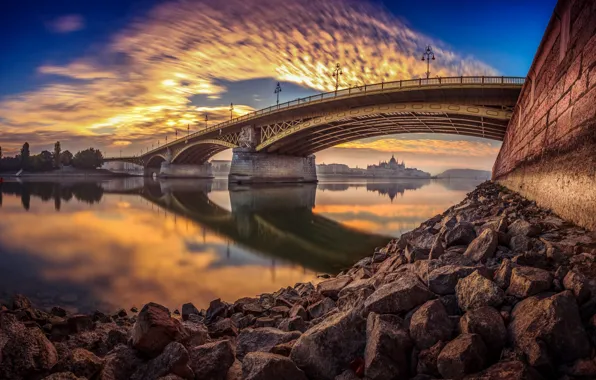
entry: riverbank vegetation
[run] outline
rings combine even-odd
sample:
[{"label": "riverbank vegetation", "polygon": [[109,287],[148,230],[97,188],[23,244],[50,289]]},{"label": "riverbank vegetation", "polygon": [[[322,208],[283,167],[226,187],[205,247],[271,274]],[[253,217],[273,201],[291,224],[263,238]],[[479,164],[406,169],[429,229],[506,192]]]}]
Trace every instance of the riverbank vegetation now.
[{"label": "riverbank vegetation", "polygon": [[29,143],[25,142],[19,153],[14,156],[4,157],[2,154],[2,149],[0,146],[0,172],[16,172],[20,170],[37,173],[44,172],[48,172],[71,166],[77,169],[90,170],[99,168],[103,162],[103,155],[98,149],[90,148],[80,151],[73,155],[69,150],[62,151],[60,141],[55,143],[53,152],[45,150],[36,155],[31,155]]}]

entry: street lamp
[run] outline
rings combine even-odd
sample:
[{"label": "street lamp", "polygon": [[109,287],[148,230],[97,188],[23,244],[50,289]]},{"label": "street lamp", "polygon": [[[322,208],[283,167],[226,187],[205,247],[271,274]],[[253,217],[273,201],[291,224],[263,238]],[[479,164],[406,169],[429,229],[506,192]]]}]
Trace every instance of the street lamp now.
[{"label": "street lamp", "polygon": [[435,58],[434,54],[430,45],[428,45],[425,51],[422,56],[422,61],[427,61],[427,70],[426,74],[428,80],[430,76],[430,60],[435,60]]},{"label": "street lamp", "polygon": [[207,130],[208,126],[208,113],[205,113],[205,127]]},{"label": "street lamp", "polygon": [[279,95],[282,90],[281,87],[280,82],[278,82],[274,92],[275,93],[277,97],[277,101],[276,104],[279,105]]},{"label": "street lamp", "polygon": [[232,102],[230,105],[230,120],[234,119],[233,118],[233,113],[234,107]]},{"label": "street lamp", "polygon": [[342,71],[339,63],[337,63],[336,68],[333,73],[333,77],[334,77],[336,82],[335,85],[335,93],[337,96],[337,93],[339,85],[339,78],[343,73]]}]

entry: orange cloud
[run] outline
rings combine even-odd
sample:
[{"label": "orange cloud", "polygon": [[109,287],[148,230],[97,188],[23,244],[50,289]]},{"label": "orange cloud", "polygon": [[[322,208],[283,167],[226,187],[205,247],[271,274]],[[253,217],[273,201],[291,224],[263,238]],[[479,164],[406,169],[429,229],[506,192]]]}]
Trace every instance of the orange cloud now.
[{"label": "orange cloud", "polygon": [[345,143],[337,146],[337,148],[366,149],[370,149],[386,153],[397,152],[417,153],[431,155],[471,156],[475,157],[499,154],[500,146],[494,146],[492,143],[479,141],[453,140],[423,139],[407,139],[386,138],[377,140],[362,140]]}]

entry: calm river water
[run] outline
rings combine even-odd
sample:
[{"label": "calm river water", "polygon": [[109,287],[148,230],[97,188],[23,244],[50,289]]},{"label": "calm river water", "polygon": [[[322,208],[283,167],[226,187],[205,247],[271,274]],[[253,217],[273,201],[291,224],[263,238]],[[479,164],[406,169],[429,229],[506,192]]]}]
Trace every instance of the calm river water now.
[{"label": "calm river water", "polygon": [[44,308],[59,305],[73,311],[90,312],[97,309],[109,312],[154,301],[174,309],[189,301],[203,309],[215,298],[232,301],[244,296],[254,296],[300,282],[313,280],[321,272],[335,273],[373,252],[374,247],[383,246],[391,237],[395,237],[461,201],[480,181],[415,180],[407,181],[323,180],[317,185],[298,185],[251,187],[230,185],[224,180],[178,180],[156,181],[139,177],[92,182],[62,181],[58,182],[8,181],[0,185],[0,301],[6,301],[15,291],[29,296],[36,306]]}]

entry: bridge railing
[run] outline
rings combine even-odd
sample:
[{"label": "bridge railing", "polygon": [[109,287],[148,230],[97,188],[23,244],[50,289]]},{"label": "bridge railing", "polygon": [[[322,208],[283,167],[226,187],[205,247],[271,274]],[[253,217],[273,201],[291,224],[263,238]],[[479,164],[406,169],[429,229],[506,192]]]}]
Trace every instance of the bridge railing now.
[{"label": "bridge railing", "polygon": [[447,85],[476,85],[480,86],[487,85],[523,85],[525,81],[525,77],[487,76],[460,76],[458,77],[448,77],[424,78],[386,82],[352,87],[336,91],[328,92],[297,99],[248,113],[239,117],[219,123],[186,136],[181,137],[166,144],[160,146],[152,150],[146,154],[163,149],[165,147],[173,145],[181,141],[213,131],[225,128],[229,125],[282,110],[321,102],[330,99],[360,95],[371,93],[393,92],[397,89],[419,87],[433,87]]}]

